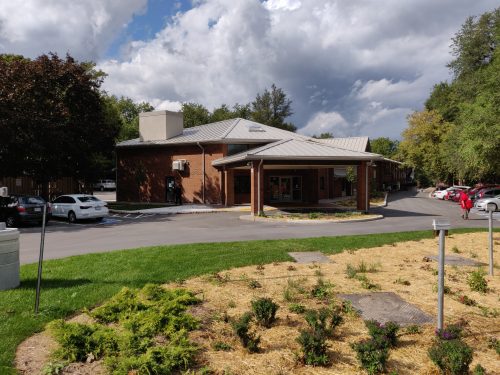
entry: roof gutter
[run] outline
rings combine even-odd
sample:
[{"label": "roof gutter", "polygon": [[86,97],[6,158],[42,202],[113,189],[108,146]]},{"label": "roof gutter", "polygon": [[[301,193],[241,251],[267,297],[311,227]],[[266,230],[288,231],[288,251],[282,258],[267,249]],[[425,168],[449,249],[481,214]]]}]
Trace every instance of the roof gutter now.
[{"label": "roof gutter", "polygon": [[200,142],[195,143],[199,146],[202,151],[202,199],[204,205],[205,203],[205,149],[201,146]]}]

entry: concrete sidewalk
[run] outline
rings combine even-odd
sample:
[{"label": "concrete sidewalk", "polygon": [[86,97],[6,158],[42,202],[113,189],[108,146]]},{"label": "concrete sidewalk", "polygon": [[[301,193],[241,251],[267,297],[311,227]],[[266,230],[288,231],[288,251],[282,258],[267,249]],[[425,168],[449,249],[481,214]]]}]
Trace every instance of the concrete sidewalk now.
[{"label": "concrete sidewalk", "polygon": [[[212,205],[194,204],[182,204],[184,205],[162,207],[137,210],[115,210],[111,209],[110,212],[116,213],[135,214],[158,214],[162,215],[177,214],[210,213],[225,212],[250,212],[250,205],[240,205],[229,207]],[[276,208],[271,206],[265,206],[263,210],[267,211],[276,210]]]}]

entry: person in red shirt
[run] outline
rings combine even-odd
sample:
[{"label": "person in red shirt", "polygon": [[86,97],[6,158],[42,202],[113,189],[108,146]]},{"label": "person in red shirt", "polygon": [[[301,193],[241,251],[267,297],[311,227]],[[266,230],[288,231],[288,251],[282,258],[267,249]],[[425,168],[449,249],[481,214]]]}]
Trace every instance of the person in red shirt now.
[{"label": "person in red shirt", "polygon": [[469,196],[463,191],[461,191],[460,194],[459,202],[462,209],[462,217],[464,220],[468,220],[469,216],[470,209],[472,208],[472,202]]}]

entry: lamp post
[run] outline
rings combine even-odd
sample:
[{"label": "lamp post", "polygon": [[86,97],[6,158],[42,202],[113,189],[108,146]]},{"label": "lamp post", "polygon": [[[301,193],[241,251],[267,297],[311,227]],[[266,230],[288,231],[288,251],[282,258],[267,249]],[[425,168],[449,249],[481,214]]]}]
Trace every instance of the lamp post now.
[{"label": "lamp post", "polygon": [[493,269],[493,213],[496,209],[496,205],[493,203],[488,203],[486,206],[486,210],[488,211],[489,215],[489,268],[489,276],[493,276],[494,272]]},{"label": "lamp post", "polygon": [[445,252],[445,236],[446,232],[450,227],[450,223],[446,221],[433,220],[433,228],[435,231],[439,231],[439,241],[438,274],[438,307],[437,326],[438,330],[442,330],[443,328],[444,312],[443,314],[444,306],[444,274]]}]

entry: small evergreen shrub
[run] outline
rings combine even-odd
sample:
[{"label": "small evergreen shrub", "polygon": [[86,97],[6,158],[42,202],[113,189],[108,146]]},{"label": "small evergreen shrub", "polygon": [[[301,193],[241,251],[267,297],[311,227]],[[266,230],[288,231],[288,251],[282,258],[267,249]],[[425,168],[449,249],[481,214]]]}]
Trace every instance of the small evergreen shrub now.
[{"label": "small evergreen shrub", "polygon": [[472,291],[474,291],[482,293],[486,293],[488,290],[487,280],[484,277],[486,273],[481,268],[470,273],[467,281],[469,286]]},{"label": "small evergreen shrub", "polygon": [[419,325],[413,324],[415,325],[410,325],[405,328],[405,333],[408,334],[418,334],[422,333],[422,329]]},{"label": "small evergreen shrub", "polygon": [[326,337],[320,332],[312,330],[301,330],[300,335],[297,339],[297,342],[300,344],[303,355],[303,359],[304,363],[308,365],[319,366],[323,366],[328,364]]},{"label": "small evergreen shrub", "polygon": [[254,353],[260,351],[258,346],[260,342],[260,337],[250,332],[250,324],[253,318],[252,313],[248,312],[243,315],[237,321],[233,322],[233,328],[236,334],[239,338],[242,344],[250,353]]},{"label": "small evergreen shrub", "polygon": [[462,335],[463,327],[458,324],[451,324],[446,327],[440,330],[436,329],[435,333],[437,338],[440,340],[451,340],[460,339]]},{"label": "small evergreen shrub", "polygon": [[473,352],[470,347],[459,339],[443,340],[437,339],[429,350],[428,353],[430,358],[444,374],[459,375],[468,374],[469,366],[472,361],[472,356]]},{"label": "small evergreen shrub", "polygon": [[375,340],[383,345],[387,344],[390,347],[395,347],[397,344],[397,334],[400,328],[398,324],[393,322],[381,323],[374,320],[369,320],[364,322],[368,329],[370,336]]},{"label": "small evergreen shrub", "polygon": [[275,303],[269,298],[261,298],[251,302],[253,312],[258,323],[264,327],[269,328],[275,320],[275,316],[279,306]]},{"label": "small evergreen shrub", "polygon": [[495,350],[497,354],[499,354],[500,356],[500,340],[497,339],[493,337],[490,337],[488,340],[488,347]]},{"label": "small evergreen shrub", "polygon": [[219,351],[231,351],[232,349],[231,345],[221,341],[215,341],[212,346],[214,350]]},{"label": "small evergreen shrub", "polygon": [[248,283],[248,287],[252,289],[254,289],[261,288],[262,286],[259,281],[255,280],[256,279],[251,279]]},{"label": "small evergreen shrub", "polygon": [[388,347],[385,345],[380,345],[380,342],[373,338],[356,343],[352,344],[351,346],[356,353],[356,356],[362,368],[363,368],[370,374],[375,374],[380,373],[385,371],[385,367],[389,354]]},{"label": "small evergreen shrub", "polygon": [[332,335],[335,328],[340,325],[343,321],[343,317],[340,313],[340,309],[333,309],[321,308],[318,310],[307,310],[304,317],[309,326],[313,332],[317,332],[327,337]]}]

